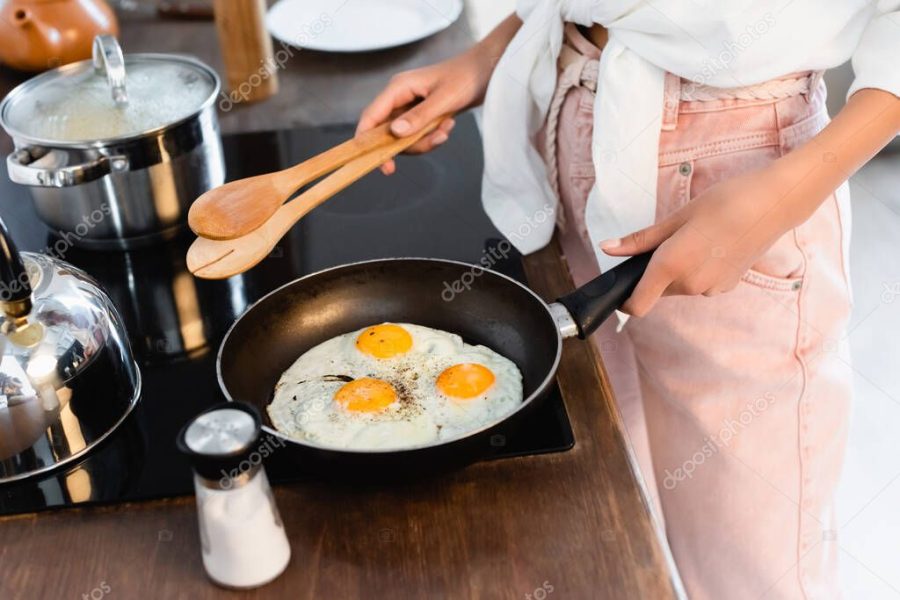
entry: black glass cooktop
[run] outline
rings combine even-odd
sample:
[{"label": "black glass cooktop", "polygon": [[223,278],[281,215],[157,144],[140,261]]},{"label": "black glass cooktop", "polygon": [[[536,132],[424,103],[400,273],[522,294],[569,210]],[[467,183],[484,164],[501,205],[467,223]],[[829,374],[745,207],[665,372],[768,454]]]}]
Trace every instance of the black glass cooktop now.
[{"label": "black glass cooktop", "polygon": [[[78,464],[34,480],[0,486],[0,515],[93,503],[113,503],[192,494],[190,468],[174,446],[177,432],[192,415],[222,399],[215,377],[215,355],[223,333],[250,303],[274,288],[301,275],[343,263],[378,257],[423,256],[477,262],[503,239],[480,208],[481,146],[474,120],[468,114],[460,119],[451,140],[429,156],[398,159],[398,173],[389,178],[375,172],[306,216],[259,266],[242,275],[216,282],[197,280],[186,270],[184,255],[193,237],[188,232],[172,242],[130,252],[92,252],[69,247],[61,256],[96,277],[109,293],[125,321],[143,376],[142,398],[134,413],[119,430]],[[235,179],[284,168],[352,136],[350,125],[231,135],[224,138],[228,178]],[[493,437],[491,459],[571,449],[575,441],[558,388],[514,433]],[[36,217],[26,189],[11,183],[0,165],[0,212],[21,250],[40,251],[59,240]],[[293,465],[278,461],[276,452],[266,466],[273,483],[289,482],[303,477]],[[520,255],[510,254],[492,267],[524,281]]]}]

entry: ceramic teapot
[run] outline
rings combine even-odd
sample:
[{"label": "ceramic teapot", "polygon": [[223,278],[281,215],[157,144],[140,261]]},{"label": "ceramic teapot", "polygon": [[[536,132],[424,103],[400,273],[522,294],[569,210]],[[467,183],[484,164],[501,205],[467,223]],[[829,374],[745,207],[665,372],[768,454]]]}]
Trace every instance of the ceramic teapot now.
[{"label": "ceramic teapot", "polygon": [[90,58],[95,35],[107,33],[118,36],[118,25],[114,12],[103,0],[0,0],[0,62],[17,70],[30,71],[42,71],[65,64]]}]

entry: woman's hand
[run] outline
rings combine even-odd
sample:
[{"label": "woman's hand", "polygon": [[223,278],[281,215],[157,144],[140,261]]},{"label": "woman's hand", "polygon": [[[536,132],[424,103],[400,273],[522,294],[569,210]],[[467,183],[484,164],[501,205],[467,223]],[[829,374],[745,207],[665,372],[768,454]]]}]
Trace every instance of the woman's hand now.
[{"label": "woman's hand", "polygon": [[[357,133],[371,129],[393,118],[391,130],[395,136],[411,135],[442,114],[453,114],[470,107],[480,104],[483,99],[492,73],[498,59],[522,23],[517,16],[513,15],[505,20],[483,40],[466,52],[437,64],[400,73],[393,77],[387,87],[364,109],[358,124]],[[452,117],[441,122],[437,129],[407,150],[411,153],[427,152],[446,141],[454,125]],[[381,170],[388,175],[396,171],[393,159],[382,166]],[[417,101],[415,105],[407,110],[402,110]]]},{"label": "woman's hand", "polygon": [[[411,135],[440,114],[453,114],[476,103],[484,94],[489,76],[474,54],[468,51],[461,55],[431,66],[399,73],[393,77],[387,87],[364,109],[358,124],[357,133],[371,129],[389,120],[396,111],[419,100],[418,104],[393,119],[391,126],[392,134],[399,136]],[[437,129],[412,146],[406,151],[413,153],[427,152],[446,141],[454,125],[453,118],[447,118],[440,123]],[[386,175],[395,171],[394,161],[389,161],[380,168]]]},{"label": "woman's hand", "polygon": [[662,295],[714,295],[732,290],[747,270],[784,234],[809,215],[796,214],[790,202],[790,186],[774,167],[738,176],[715,185],[659,223],[621,238],[602,242],[601,249],[611,256],[630,256],[657,248],[645,273],[630,298],[623,307],[623,311],[636,316],[645,316]]},{"label": "woman's hand", "polygon": [[878,89],[865,88],[854,93],[835,118],[808,143],[779,159],[763,170],[739,176],[715,185],[661,222],[620,239],[601,242],[601,249],[611,256],[628,256],[657,248],[644,275],[622,310],[636,316],[646,315],[662,295],[713,295],[733,289],[743,275],[781,235],[806,221],[836,188],[900,133],[900,97]]}]

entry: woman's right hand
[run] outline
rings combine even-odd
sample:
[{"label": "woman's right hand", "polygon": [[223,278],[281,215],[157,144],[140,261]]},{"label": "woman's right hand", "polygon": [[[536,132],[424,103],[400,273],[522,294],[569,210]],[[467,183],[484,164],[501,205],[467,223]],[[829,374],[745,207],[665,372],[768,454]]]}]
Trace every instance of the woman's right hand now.
[{"label": "woman's right hand", "polygon": [[[357,127],[357,134],[375,127],[391,119],[391,132],[397,136],[411,135],[442,114],[453,114],[480,103],[484,96],[493,66],[484,62],[476,46],[464,53],[440,63],[399,73],[392,78],[387,86],[363,111]],[[427,152],[446,141],[454,125],[454,120],[448,117],[442,121],[435,130],[406,151],[412,153]],[[392,160],[380,167],[387,176],[395,171],[395,164]],[[407,110],[401,110],[417,100],[421,100]]]}]

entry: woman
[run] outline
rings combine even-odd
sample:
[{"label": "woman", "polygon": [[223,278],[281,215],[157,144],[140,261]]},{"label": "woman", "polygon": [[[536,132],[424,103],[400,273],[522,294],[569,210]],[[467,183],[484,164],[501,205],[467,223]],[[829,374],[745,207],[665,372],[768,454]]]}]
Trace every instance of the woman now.
[{"label": "woman", "polygon": [[[651,264],[623,310],[633,316],[618,334],[608,325],[594,339],[604,357],[647,480],[654,481],[672,552],[691,599],[838,597],[833,497],[845,446],[851,382],[844,337],[851,299],[847,266],[849,210],[846,180],[900,131],[900,70],[890,62],[900,55],[900,1],[825,0],[681,2],[677,0],[521,1],[518,10],[472,49],[443,63],[399,74],[361,115],[360,131],[391,119],[394,134],[409,135],[437,116],[484,102],[484,206],[495,223],[526,253],[549,242],[554,224],[536,225],[532,216],[548,207],[556,213],[561,242],[576,283],[583,282],[623,257],[655,249]],[[829,124],[820,72],[853,57],[856,79],[845,106]],[[448,119],[413,149],[425,152],[448,139],[454,120]],[[525,221],[532,225],[528,237],[510,235]],[[392,161],[382,167],[387,175],[396,169]]]}]

